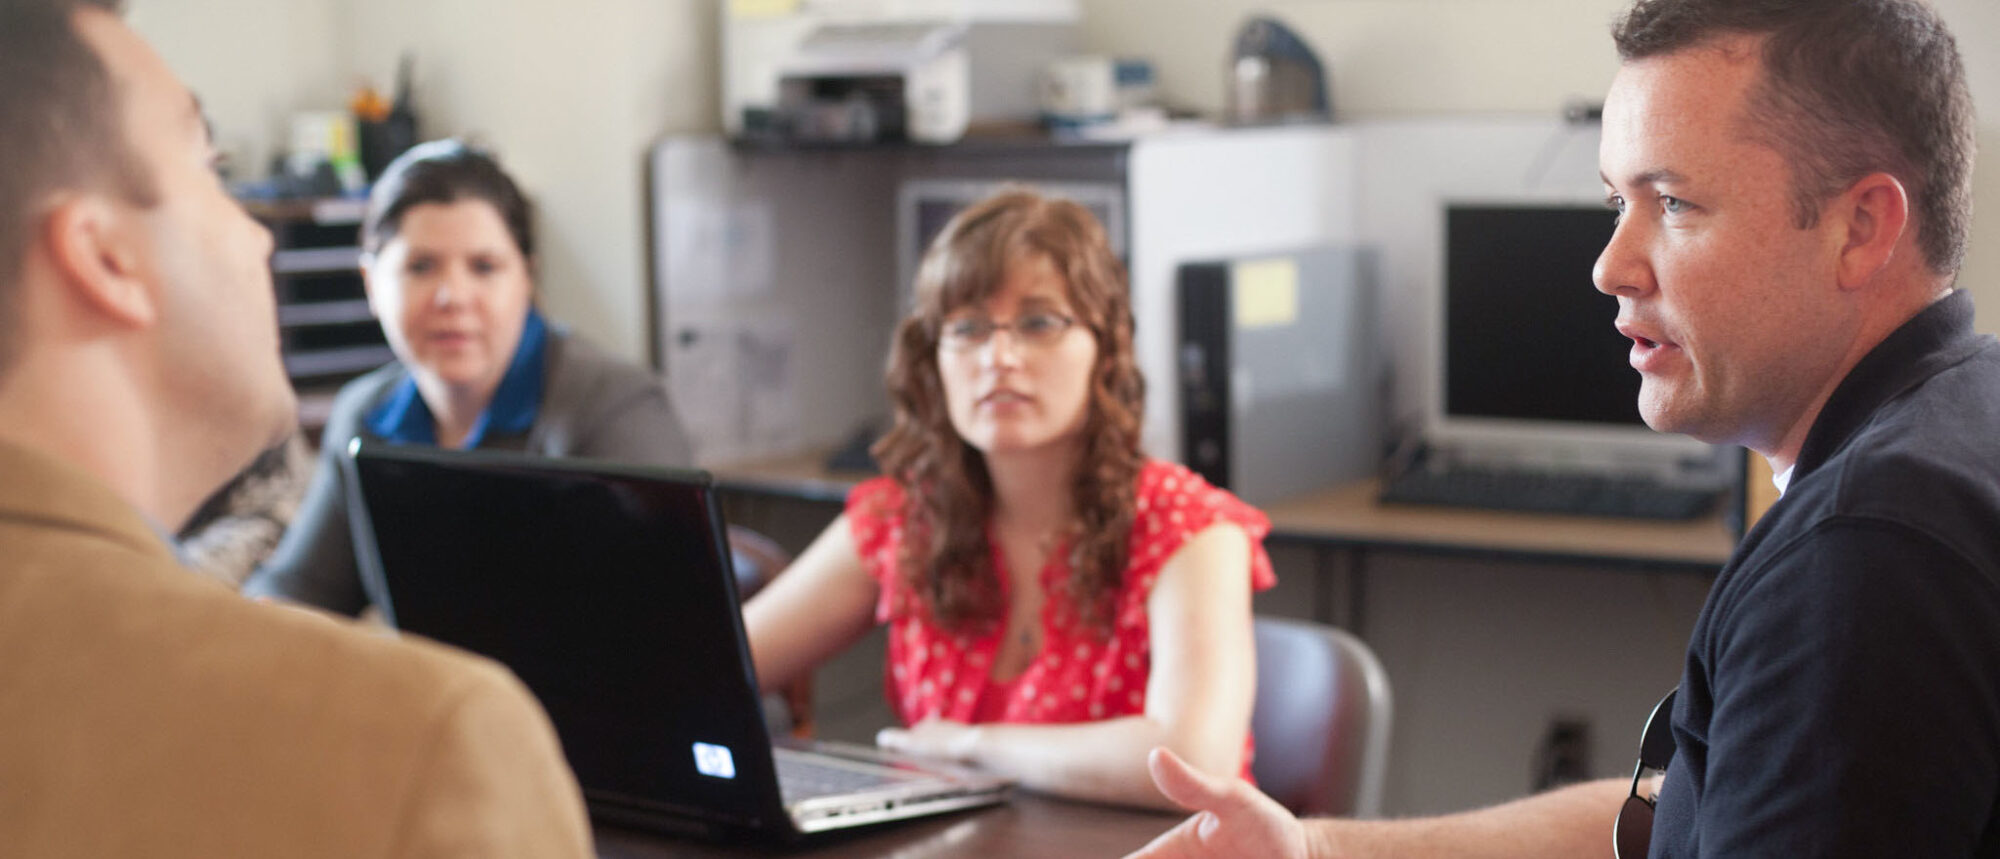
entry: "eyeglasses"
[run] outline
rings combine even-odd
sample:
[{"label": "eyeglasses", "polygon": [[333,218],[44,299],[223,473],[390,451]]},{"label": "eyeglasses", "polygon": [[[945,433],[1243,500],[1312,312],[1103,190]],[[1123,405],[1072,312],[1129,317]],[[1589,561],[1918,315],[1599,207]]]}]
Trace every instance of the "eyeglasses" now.
[{"label": "eyeglasses", "polygon": [[941,333],[940,344],[947,351],[964,352],[980,348],[990,341],[997,331],[1008,329],[1021,345],[1037,348],[1045,348],[1057,342],[1068,329],[1078,322],[1071,317],[1053,312],[1033,312],[1020,317],[1009,323],[998,323],[984,317],[970,317],[945,322]]},{"label": "eyeglasses", "polygon": [[[1614,822],[1614,859],[1644,859],[1649,851],[1658,791],[1650,788],[1663,775],[1676,749],[1671,727],[1671,715],[1678,688],[1661,699],[1650,715],[1643,730],[1640,755],[1634,771],[1630,792]],[[1645,794],[1641,794],[1641,784],[1647,784],[1649,788]]]}]

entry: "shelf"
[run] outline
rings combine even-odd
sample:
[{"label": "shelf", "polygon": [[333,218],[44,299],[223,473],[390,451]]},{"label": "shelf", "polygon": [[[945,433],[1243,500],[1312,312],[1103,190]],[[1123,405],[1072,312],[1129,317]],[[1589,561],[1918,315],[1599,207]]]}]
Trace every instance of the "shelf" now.
[{"label": "shelf", "polygon": [[268,221],[306,221],[322,225],[359,225],[365,212],[366,200],[345,198],[320,198],[314,199],[247,200],[242,201],[245,210],[254,217]]},{"label": "shelf", "polygon": [[374,369],[394,359],[394,353],[387,345],[363,345],[359,346],[302,352],[294,352],[283,356],[287,373],[294,378],[356,373]]},{"label": "shelf", "polygon": [[307,433],[316,446],[320,434],[331,418],[333,403],[338,391],[338,387],[326,387],[310,386],[298,389],[297,396],[301,429]]},{"label": "shelf", "polygon": [[282,360],[287,374],[301,394],[301,421],[310,434],[316,432],[334,391],[348,379],[395,360],[366,301],[357,228],[366,212],[366,200],[357,198],[242,199],[243,209],[269,229],[276,249],[268,258],[277,300],[276,320],[282,333]]},{"label": "shelf", "polygon": [[998,156],[1032,155],[1044,152],[1075,152],[1081,150],[1100,150],[1111,152],[1128,149],[1132,141],[1084,139],[1053,136],[1032,123],[997,123],[973,127],[959,140],[943,144],[901,140],[839,141],[835,140],[796,140],[770,135],[749,135],[727,138],[727,144],[737,153],[757,155],[781,155],[799,153],[836,153],[903,152],[947,154],[957,157],[993,155]]},{"label": "shelf", "polygon": [[271,266],[274,274],[281,275],[323,273],[342,273],[357,272],[360,267],[361,253],[359,247],[312,247],[280,249],[274,252],[271,259]]},{"label": "shelf", "polygon": [[288,304],[277,308],[280,327],[295,327],[352,323],[369,321],[374,318],[366,299]]}]

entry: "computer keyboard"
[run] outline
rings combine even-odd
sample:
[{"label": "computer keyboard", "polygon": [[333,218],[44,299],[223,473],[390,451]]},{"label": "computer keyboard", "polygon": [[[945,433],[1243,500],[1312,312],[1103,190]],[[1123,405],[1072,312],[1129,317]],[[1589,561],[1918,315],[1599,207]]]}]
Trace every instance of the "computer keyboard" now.
[{"label": "computer keyboard", "polygon": [[911,780],[913,776],[886,768],[838,762],[779,750],[774,759],[782,796],[787,803],[823,796],[841,795]]},{"label": "computer keyboard", "polygon": [[1650,480],[1571,473],[1456,467],[1440,471],[1417,466],[1386,482],[1379,498],[1386,502],[1456,506],[1581,515],[1676,520],[1692,519],[1708,511],[1719,495],[1716,491],[1664,485]]}]

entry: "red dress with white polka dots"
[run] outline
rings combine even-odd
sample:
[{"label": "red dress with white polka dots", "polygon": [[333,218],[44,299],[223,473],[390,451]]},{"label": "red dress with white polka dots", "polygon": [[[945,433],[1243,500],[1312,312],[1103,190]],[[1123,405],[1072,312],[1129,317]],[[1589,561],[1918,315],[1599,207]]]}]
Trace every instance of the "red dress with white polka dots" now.
[{"label": "red dress with white polka dots", "polygon": [[[1163,564],[1187,539],[1219,521],[1238,523],[1252,539],[1251,587],[1259,591],[1275,585],[1275,575],[1261,542],[1270,529],[1267,516],[1177,464],[1149,460],[1138,477],[1135,520],[1129,542],[1129,559],[1115,603],[1112,635],[1102,639],[1085,628],[1067,597],[1067,552],[1053,551],[1040,576],[1047,597],[1042,616],[1043,648],[1027,669],[1013,679],[995,682],[988,673],[1002,636],[997,626],[985,634],[950,632],[930,622],[920,597],[901,580],[897,567],[903,524],[904,489],[890,477],[877,478],[857,486],[847,498],[846,513],[861,559],[881,588],[875,619],[890,626],[887,691],[891,703],[906,726],[932,716],[964,722],[1067,723],[1143,714],[1150,666],[1150,641],[1146,602]],[[1009,586],[997,543],[992,562],[1003,598]]]}]

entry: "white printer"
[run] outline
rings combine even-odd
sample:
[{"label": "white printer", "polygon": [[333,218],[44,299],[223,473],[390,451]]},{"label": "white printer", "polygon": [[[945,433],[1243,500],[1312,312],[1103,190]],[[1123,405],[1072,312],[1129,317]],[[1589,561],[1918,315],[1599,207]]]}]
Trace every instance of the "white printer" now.
[{"label": "white printer", "polygon": [[975,123],[1029,123],[1038,118],[1038,76],[1051,61],[1074,53],[1079,38],[1077,0],[734,0],[725,4],[723,19],[723,125],[732,138],[794,143],[953,142]]}]

